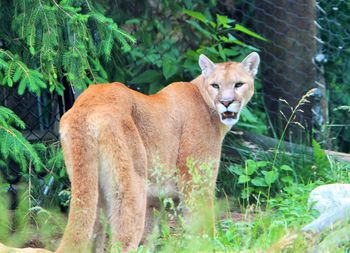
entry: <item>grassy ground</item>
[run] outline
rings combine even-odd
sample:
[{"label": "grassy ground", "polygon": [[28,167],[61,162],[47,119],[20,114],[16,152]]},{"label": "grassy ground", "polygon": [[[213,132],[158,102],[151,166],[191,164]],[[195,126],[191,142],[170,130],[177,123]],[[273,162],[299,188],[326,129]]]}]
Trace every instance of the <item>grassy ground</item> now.
[{"label": "grassy ground", "polygon": [[[311,222],[319,214],[307,207],[308,194],[319,185],[335,182],[349,182],[349,164],[330,161],[328,180],[315,180],[307,182],[291,182],[281,190],[269,196],[259,195],[249,201],[234,197],[219,197],[216,202],[216,233],[214,237],[197,233],[198,219],[203,224],[212,217],[197,217],[194,222],[185,226],[181,218],[174,218],[175,209],[159,214],[162,220],[160,229],[152,235],[147,244],[139,247],[138,252],[256,252],[350,252],[350,246],[350,228],[347,222],[336,225],[332,230],[328,230],[318,235],[300,233],[302,227]],[[8,211],[7,201],[3,196],[0,202],[0,241],[8,245],[20,247],[42,247],[53,250],[57,247],[63,232],[67,217],[59,211],[48,210],[38,207],[28,209],[30,197],[24,190],[16,211]],[[112,245],[111,252],[119,252],[118,246]],[[21,186],[26,189],[26,185]]]}]

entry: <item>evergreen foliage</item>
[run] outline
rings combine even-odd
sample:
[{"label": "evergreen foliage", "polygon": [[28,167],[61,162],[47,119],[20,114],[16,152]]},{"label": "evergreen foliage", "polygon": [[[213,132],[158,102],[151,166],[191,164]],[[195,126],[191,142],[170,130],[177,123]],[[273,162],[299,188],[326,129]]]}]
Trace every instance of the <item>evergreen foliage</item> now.
[{"label": "evergreen foliage", "polygon": [[[63,84],[66,80],[71,86],[82,90],[89,84],[93,83],[106,82],[109,78],[100,61],[108,63],[111,59],[111,53],[113,48],[126,52],[131,49],[129,43],[135,42],[134,38],[121,28],[110,18],[104,17],[104,9],[100,6],[88,1],[70,0],[54,1],[44,0],[25,0],[21,1],[0,1],[0,54],[0,85],[16,89],[21,96],[26,90],[39,96],[44,89],[61,94],[65,88]],[[25,128],[25,123],[10,110],[4,107],[0,107],[0,166],[7,170],[11,161],[17,164],[23,172],[28,173],[30,162],[38,172],[44,167],[40,159],[40,155],[37,151],[39,144],[32,145],[23,137],[20,131]]]},{"label": "evergreen foliage", "polygon": [[[130,4],[120,0],[113,1],[103,0],[96,1],[82,0],[25,0],[21,1],[0,1],[0,84],[15,89],[21,95],[28,91],[40,97],[43,90],[60,94],[69,85],[79,90],[85,89],[89,84],[116,81],[120,81],[145,93],[154,93],[173,81],[189,80],[200,73],[197,62],[199,54],[204,53],[217,62],[229,60],[241,60],[243,56],[255,49],[236,39],[234,33],[245,33],[252,37],[263,39],[247,29],[243,29],[233,20],[225,16],[215,15],[218,11],[215,0],[206,3],[196,0],[160,1],[156,7],[155,2],[137,0]],[[20,133],[25,124],[11,111],[3,107],[0,111],[1,151],[0,161],[8,171],[12,161],[19,165],[26,181],[32,180],[34,187],[31,191],[38,205],[42,205],[55,194],[60,193],[68,184],[63,164],[56,161],[63,161],[58,151],[52,152],[50,148],[40,148],[27,142]],[[256,128],[257,119],[253,118],[247,108],[242,116],[242,122],[245,126]],[[30,160],[39,174],[30,174],[28,168]]]},{"label": "evergreen foliage", "polygon": [[120,28],[112,19],[104,16],[102,8],[96,8],[92,2],[75,0],[52,1],[44,0],[25,0],[9,2],[3,0],[0,4],[0,14],[1,20],[9,20],[10,22],[1,22],[0,33],[4,35],[1,42],[3,48],[0,52],[0,69],[2,84],[12,87],[14,83],[19,83],[18,93],[22,94],[26,89],[39,95],[41,89],[48,88],[51,92],[55,91],[61,94],[63,90],[62,80],[65,78],[74,88],[83,89],[89,84],[107,81],[108,75],[101,64],[101,60],[110,61],[112,47],[117,44],[123,52],[131,49],[129,43],[133,43],[135,39],[125,31]]},{"label": "evergreen foliage", "polygon": [[46,88],[46,84],[43,79],[43,75],[39,72],[37,70],[29,69],[27,65],[19,59],[18,54],[14,55],[9,51],[7,51],[0,49],[0,63],[0,67],[3,71],[2,82],[3,85],[7,85],[8,87],[12,87],[14,83],[19,82],[18,93],[22,96],[27,87],[29,91],[39,95],[41,89]]},{"label": "evergreen foliage", "polygon": [[4,107],[0,106],[0,138],[1,142],[0,147],[0,167],[5,167],[8,161],[11,160],[17,163],[20,167],[22,169],[26,171],[30,162],[32,163],[37,170],[40,170],[42,166],[42,162],[37,153],[34,146],[29,143],[23,136],[19,130],[24,129],[25,125],[23,121],[15,114],[9,109]]},{"label": "evergreen foliage", "polygon": [[[154,93],[171,82],[180,80],[189,81],[199,73],[198,56],[203,53],[216,62],[240,60],[251,51],[260,51],[241,41],[249,38],[266,41],[265,39],[232,19],[226,5],[233,5],[230,1],[170,0],[96,0],[0,0],[0,84],[16,90],[20,95],[28,91],[40,96],[43,90],[61,94],[68,85],[81,90],[93,83],[120,81],[144,93]],[[245,142],[242,148],[234,143],[237,135],[230,135],[226,143],[238,151],[245,163],[240,165],[231,157],[223,157],[219,178],[218,189],[223,189],[222,194],[238,197],[234,207],[225,211],[225,219],[220,219],[223,213],[218,213],[217,238],[195,237],[187,231],[175,230],[169,227],[161,227],[161,238],[156,234],[155,239],[138,251],[193,252],[212,250],[225,251],[262,251],[294,228],[299,229],[303,223],[309,222],[315,216],[307,207],[307,195],[316,185],[337,182],[349,183],[349,164],[330,160],[318,144],[314,142],[314,157],[310,158],[305,150],[291,152],[263,150]],[[20,134],[25,126],[24,122],[9,109],[0,106],[0,171],[7,175],[11,167],[19,167],[22,179],[30,184],[17,184],[21,197],[14,215],[8,212],[9,201],[5,197],[10,185],[0,181],[0,241],[10,245],[22,247],[23,243],[37,236],[47,249],[55,249],[64,227],[64,222],[57,213],[42,209],[55,207],[68,208],[70,199],[69,181],[64,166],[63,154],[58,142],[46,147],[41,144],[31,144]],[[325,75],[331,86],[337,93],[344,93],[342,99],[331,100],[338,108],[331,116],[333,123],[345,122],[349,111],[344,85],[350,75],[344,75],[348,60],[346,50],[326,63],[324,68],[335,75]],[[261,85],[258,78],[256,85],[256,94],[254,99],[242,113],[238,127],[261,133],[266,133],[266,123],[260,97]],[[342,15],[336,15],[345,27],[347,19],[345,13],[349,6],[342,1],[338,5]],[[294,252],[305,252],[311,246],[298,242],[293,247]],[[337,4],[335,0],[329,1],[322,0],[319,5],[327,10]],[[244,219],[232,221],[232,211],[242,212]],[[204,183],[198,177],[194,177],[199,186]],[[227,198],[224,205],[228,207],[233,203]],[[324,32],[320,35],[324,39],[331,35]],[[197,187],[205,195],[208,189]],[[169,200],[163,202],[164,206],[174,203]],[[209,220],[204,216],[197,221]],[[239,201],[244,205],[236,206]]]}]

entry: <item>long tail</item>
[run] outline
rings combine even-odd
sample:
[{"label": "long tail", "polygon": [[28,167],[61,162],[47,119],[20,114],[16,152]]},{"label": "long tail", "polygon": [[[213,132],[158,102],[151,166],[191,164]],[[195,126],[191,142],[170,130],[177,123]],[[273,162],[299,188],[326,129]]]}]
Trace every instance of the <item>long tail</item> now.
[{"label": "long tail", "polygon": [[96,138],[91,130],[82,119],[73,121],[70,119],[69,123],[61,121],[61,139],[64,156],[67,169],[71,181],[72,189],[72,195],[69,214],[68,221],[62,240],[59,247],[56,252],[59,253],[85,253],[90,252],[91,241],[94,225],[96,218],[98,199],[98,148]]}]

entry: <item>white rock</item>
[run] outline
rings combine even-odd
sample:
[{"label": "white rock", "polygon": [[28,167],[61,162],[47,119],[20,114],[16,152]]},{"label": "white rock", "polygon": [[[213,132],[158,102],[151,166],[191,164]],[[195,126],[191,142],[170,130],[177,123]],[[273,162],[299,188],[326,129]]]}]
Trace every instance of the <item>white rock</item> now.
[{"label": "white rock", "polygon": [[350,184],[346,184],[334,183],[336,184],[331,184],[320,186],[314,189],[310,194],[308,201],[308,205],[321,213],[331,210],[335,208],[350,204]]},{"label": "white rock", "polygon": [[348,218],[350,213],[350,184],[341,184],[337,183],[335,184],[331,184],[320,186],[314,189],[310,194],[308,201],[308,205],[315,210],[319,211],[320,215],[316,220],[306,226],[301,230],[306,231],[310,231],[318,233],[322,231],[327,228],[331,227],[335,222]]}]

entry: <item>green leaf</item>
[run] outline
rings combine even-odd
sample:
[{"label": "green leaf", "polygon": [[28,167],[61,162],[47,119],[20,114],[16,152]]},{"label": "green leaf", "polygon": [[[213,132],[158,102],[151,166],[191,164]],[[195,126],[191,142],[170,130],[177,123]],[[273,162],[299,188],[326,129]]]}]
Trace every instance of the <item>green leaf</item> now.
[{"label": "green leaf", "polygon": [[238,24],[236,24],[234,28],[234,30],[242,32],[250,36],[267,42],[268,41],[267,39],[252,31],[247,28],[244,27]]},{"label": "green leaf", "polygon": [[149,85],[148,94],[154,94],[156,93],[164,87],[162,84],[157,83],[153,83]]},{"label": "green leaf", "polygon": [[282,182],[290,184],[293,183],[293,178],[290,176],[285,176],[281,178],[281,180]]},{"label": "green leaf", "polygon": [[244,107],[241,112],[241,116],[242,120],[243,121],[251,123],[257,123],[258,121],[257,117],[253,114],[250,111],[247,107]]},{"label": "green leaf", "polygon": [[227,60],[225,53],[221,44],[218,45],[218,47],[220,56],[224,62],[225,61]]},{"label": "green leaf", "polygon": [[13,82],[11,78],[9,76],[7,80],[7,84],[10,88],[11,87],[13,86]]},{"label": "green leaf", "polygon": [[226,43],[233,43],[246,48],[250,49],[254,51],[260,51],[259,49],[250,45],[248,45],[234,37],[234,36],[230,34],[229,33],[228,38],[224,37],[225,36],[220,36],[220,40],[221,39]]},{"label": "green leaf", "polygon": [[236,174],[237,175],[242,175],[244,173],[244,169],[241,167],[239,167],[235,165],[232,165],[228,167],[228,170],[232,173]]},{"label": "green leaf", "polygon": [[[3,68],[7,69],[9,67],[8,63],[1,58],[0,59],[0,69]],[[1,50],[0,52],[1,54]]]},{"label": "green leaf", "polygon": [[235,48],[224,48],[224,52],[226,56],[233,57],[237,56],[241,54],[241,52]]},{"label": "green leaf", "polygon": [[277,171],[265,171],[263,172],[265,181],[268,185],[270,185],[275,182],[278,178],[279,174]]},{"label": "green leaf", "polygon": [[65,169],[61,169],[59,172],[59,175],[62,179],[65,175],[66,177],[66,170]]},{"label": "green leaf", "polygon": [[248,159],[247,161],[246,159],[245,166],[245,171],[246,175],[252,175],[255,171],[256,173],[257,165],[256,167],[256,162],[253,160]]},{"label": "green leaf", "polygon": [[129,82],[132,84],[140,84],[155,83],[160,81],[162,77],[162,74],[159,72],[155,70],[146,70],[146,71],[136,77]]},{"label": "green leaf", "polygon": [[230,28],[231,26],[229,24],[235,21],[231,19],[230,19],[226,16],[218,15],[217,13],[216,17],[217,15],[217,21],[218,27],[223,26],[225,28]]},{"label": "green leaf", "polygon": [[267,187],[268,185],[263,177],[257,177],[253,179],[252,178],[251,182],[254,186],[261,187]]},{"label": "green leaf", "polygon": [[28,168],[28,162],[31,160],[36,170],[40,169],[42,167],[42,163],[33,145],[28,142],[17,128],[24,128],[24,122],[15,114],[9,109],[4,107],[0,107],[0,155],[2,159],[10,159],[19,165],[20,168],[25,172]]},{"label": "green leaf", "polygon": [[183,12],[188,15],[192,17],[205,23],[209,22],[209,21],[202,13],[194,11],[184,9]]},{"label": "green leaf", "polygon": [[238,181],[238,183],[245,183],[250,181],[250,177],[246,175],[242,174],[244,175],[240,175]]},{"label": "green leaf", "polygon": [[313,139],[312,142],[314,156],[315,164],[316,164],[318,168],[322,169],[323,171],[328,169],[330,167],[330,163],[328,159],[327,155],[323,149],[321,147],[319,143],[317,143],[317,141]]},{"label": "green leaf", "polygon": [[213,55],[217,55],[219,53],[217,49],[216,51],[216,48],[212,47],[207,47],[206,49],[209,53]]},{"label": "green leaf", "polygon": [[14,125],[19,128],[22,129],[26,128],[25,127],[25,124],[13,111],[8,108],[1,106],[0,105],[0,125],[3,125],[3,126],[7,128],[10,126],[4,126],[4,124],[5,123],[1,124],[1,122],[11,122],[10,123],[10,125]]},{"label": "green leaf", "polygon": [[206,38],[210,39],[212,38],[212,34],[208,31],[200,26],[198,23],[193,20],[187,20],[186,22],[193,26],[196,29],[203,34]]},{"label": "green leaf", "polygon": [[290,166],[286,165],[282,165],[280,168],[281,170],[288,171],[293,171],[293,170]]},{"label": "green leaf", "polygon": [[33,46],[31,46],[30,45],[29,50],[32,55],[35,55],[35,50]]},{"label": "green leaf", "polygon": [[127,20],[126,19],[125,24],[129,25],[132,24],[139,24],[141,21],[141,19],[135,18]]},{"label": "green leaf", "polygon": [[225,234],[226,238],[228,241],[232,241],[234,239],[235,233],[235,232],[231,230],[227,230]]},{"label": "green leaf", "polygon": [[250,198],[249,197],[253,191],[253,188],[251,187],[246,187],[242,190],[241,195],[241,197],[244,199]]},{"label": "green leaf", "polygon": [[[136,42],[136,38],[125,31],[121,29],[117,28],[119,29],[116,29],[117,34],[124,36],[124,37],[132,43],[135,43]],[[117,38],[120,39],[120,37]]]},{"label": "green leaf", "polygon": [[21,95],[23,95],[24,92],[28,82],[28,78],[27,77],[23,77],[25,78],[22,78],[19,84],[18,90],[18,94]]},{"label": "green leaf", "polygon": [[166,80],[167,79],[168,79],[177,73],[178,69],[178,65],[173,61],[169,59],[167,59],[163,61],[163,74]]},{"label": "green leaf", "polygon": [[268,166],[270,163],[266,161],[258,161],[257,163],[256,161],[256,165],[258,168],[262,168]]}]

